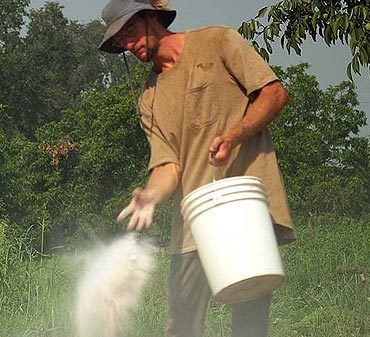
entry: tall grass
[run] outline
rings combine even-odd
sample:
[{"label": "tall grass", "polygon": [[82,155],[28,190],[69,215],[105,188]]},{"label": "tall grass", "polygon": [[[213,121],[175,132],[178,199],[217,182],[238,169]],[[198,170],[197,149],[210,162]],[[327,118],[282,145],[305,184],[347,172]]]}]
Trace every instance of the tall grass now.
[{"label": "tall grass", "polygon": [[[370,295],[369,291],[370,279],[370,221],[357,221],[341,218],[320,217],[313,220],[310,227],[297,225],[299,239],[296,243],[282,248],[282,253],[288,280],[284,287],[275,293],[272,305],[270,321],[270,337],[370,337]],[[81,264],[79,259],[55,254],[47,254],[40,249],[28,249],[26,237],[0,244],[1,253],[0,262],[0,337],[62,337],[73,336],[73,309],[76,284]],[[160,252],[157,257],[157,268],[143,296],[143,303],[133,315],[133,326],[129,336],[148,337],[163,336],[166,316],[166,286],[169,264],[169,256],[167,252]],[[223,337],[230,336],[230,307],[211,301],[207,315],[206,337]]]},{"label": "tall grass", "polygon": [[1,236],[0,245],[0,336],[8,337],[12,336],[17,337],[26,336],[33,337],[60,337],[71,336],[73,299],[71,295],[74,291],[76,281],[75,266],[72,259],[50,252],[44,252],[44,241],[45,223],[43,219],[38,225],[41,227],[41,235],[39,244],[35,246],[30,234],[31,228],[21,237],[12,237]]},{"label": "tall grass", "polygon": [[288,277],[287,283],[284,288],[277,292],[273,304],[271,322],[271,336],[282,337],[300,336],[311,337],[323,336],[331,337],[370,336],[370,295],[369,291],[370,281],[370,221],[358,222],[351,219],[333,219],[326,216],[315,220],[312,227],[302,227],[298,228],[299,241],[293,245],[285,247],[282,251]]}]

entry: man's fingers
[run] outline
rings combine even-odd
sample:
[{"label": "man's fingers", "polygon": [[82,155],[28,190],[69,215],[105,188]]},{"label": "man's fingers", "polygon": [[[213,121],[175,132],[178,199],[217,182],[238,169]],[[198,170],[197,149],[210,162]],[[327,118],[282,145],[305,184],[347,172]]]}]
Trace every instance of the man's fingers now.
[{"label": "man's fingers", "polygon": [[154,207],[151,207],[148,211],[148,212],[145,219],[145,228],[148,229],[151,225],[153,221],[154,211]]},{"label": "man's fingers", "polygon": [[213,141],[209,149],[210,152],[213,153],[217,153],[221,144],[223,141],[221,137],[216,137]]},{"label": "man's fingers", "polygon": [[219,146],[217,151],[214,155],[213,158],[211,154],[209,161],[210,164],[216,166],[216,167],[225,165],[228,161],[230,156],[231,149],[230,146],[227,141],[224,141],[222,140]]},{"label": "man's fingers", "polygon": [[136,229],[139,218],[139,212],[134,212],[130,219],[129,223],[127,227],[127,231],[132,231]]},{"label": "man's fingers", "polygon": [[117,222],[121,222],[122,221],[134,212],[136,207],[137,207],[137,197],[134,196],[130,203],[127,207],[123,209],[116,219]]},{"label": "man's fingers", "polygon": [[137,232],[138,231],[142,231],[140,230],[144,229],[145,225],[145,210],[140,210],[142,211],[139,211],[138,223],[136,227]]},{"label": "man's fingers", "polygon": [[136,230],[140,231],[144,229],[148,229],[151,225],[153,220],[154,210],[154,206],[152,205],[147,205],[144,209],[140,211],[138,223]]},{"label": "man's fingers", "polygon": [[133,191],[132,195],[133,197],[131,203],[117,216],[117,221],[120,222],[130,216],[131,217],[126,230],[129,231],[134,231],[132,230],[140,231],[145,228],[149,228],[152,222],[154,213],[155,206],[147,201],[145,195],[143,198],[143,189],[138,188]]},{"label": "man's fingers", "polygon": [[121,222],[122,221],[126,218],[132,213],[133,209],[133,205],[131,203],[130,205],[123,209],[116,219],[117,222]]},{"label": "man's fingers", "polygon": [[223,137],[219,136],[221,137],[216,137],[213,141],[209,149],[210,153],[209,162],[212,165],[218,166],[222,166],[224,163],[227,156],[226,142]]}]

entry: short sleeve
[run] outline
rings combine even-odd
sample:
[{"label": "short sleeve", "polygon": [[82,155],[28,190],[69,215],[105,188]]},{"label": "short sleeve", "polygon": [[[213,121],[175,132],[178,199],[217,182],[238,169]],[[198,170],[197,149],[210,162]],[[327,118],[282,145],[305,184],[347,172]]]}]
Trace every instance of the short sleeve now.
[{"label": "short sleeve", "polygon": [[145,133],[148,141],[150,145],[151,153],[148,169],[151,170],[160,165],[168,163],[174,163],[179,164],[179,160],[173,148],[167,140],[164,134],[160,129],[156,121],[154,116],[148,108],[145,108],[146,104],[140,103],[140,120],[141,126]]},{"label": "short sleeve", "polygon": [[268,64],[254,49],[251,45],[244,40],[238,32],[233,29],[227,29],[224,36],[223,42],[222,55],[225,66],[233,77],[244,87],[248,95],[257,90],[260,89],[269,83],[277,80],[279,80]]}]

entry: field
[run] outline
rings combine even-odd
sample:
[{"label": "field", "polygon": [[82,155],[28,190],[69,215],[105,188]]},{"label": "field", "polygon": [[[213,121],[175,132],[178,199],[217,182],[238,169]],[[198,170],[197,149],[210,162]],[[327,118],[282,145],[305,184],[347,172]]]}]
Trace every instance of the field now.
[{"label": "field", "polygon": [[[359,221],[344,218],[334,219],[322,217],[311,221],[311,227],[297,225],[298,242],[282,248],[282,252],[287,278],[285,286],[275,293],[270,317],[270,337],[370,337],[370,224],[369,220]],[[0,273],[0,337],[66,337],[74,335],[73,318],[73,309],[78,277],[83,268],[83,259],[80,254],[45,253],[27,249],[25,241],[17,240],[10,242],[1,242]],[[133,324],[128,336],[156,337],[163,336],[166,312],[166,283],[168,268],[169,254],[165,251],[157,254],[157,268],[143,296],[142,303],[133,316]],[[211,302],[208,311],[206,337],[223,337],[230,336],[230,314],[228,306]]]}]

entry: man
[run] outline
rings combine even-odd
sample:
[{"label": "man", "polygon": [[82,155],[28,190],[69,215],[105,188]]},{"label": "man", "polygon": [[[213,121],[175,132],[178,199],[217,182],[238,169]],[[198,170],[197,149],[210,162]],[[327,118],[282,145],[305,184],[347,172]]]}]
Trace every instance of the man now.
[{"label": "man", "polygon": [[[130,216],[128,230],[141,230],[151,225],[155,208],[173,195],[174,209],[172,228],[172,256],[169,283],[169,309],[166,336],[199,337],[203,335],[206,308],[211,295],[188,224],[184,222],[180,212],[180,203],[183,197],[195,189],[212,181],[212,165],[217,166],[219,177],[247,175],[256,176],[262,179],[268,192],[270,211],[279,243],[283,244],[295,239],[288,207],[274,151],[266,128],[269,123],[277,117],[287,101],[286,91],[270,68],[248,44],[234,30],[223,27],[210,27],[172,34],[167,28],[175,18],[176,12],[169,9],[163,1],[147,0],[112,0],[103,11],[103,18],[107,25],[107,32],[99,49],[113,53],[131,51],[140,61],[153,63],[153,68],[139,101],[141,123],[151,147],[150,176],[146,187],[133,190],[131,203],[117,217],[118,222]],[[232,306],[232,337],[245,336],[258,337],[267,336],[268,315],[271,295],[266,297]]]}]

